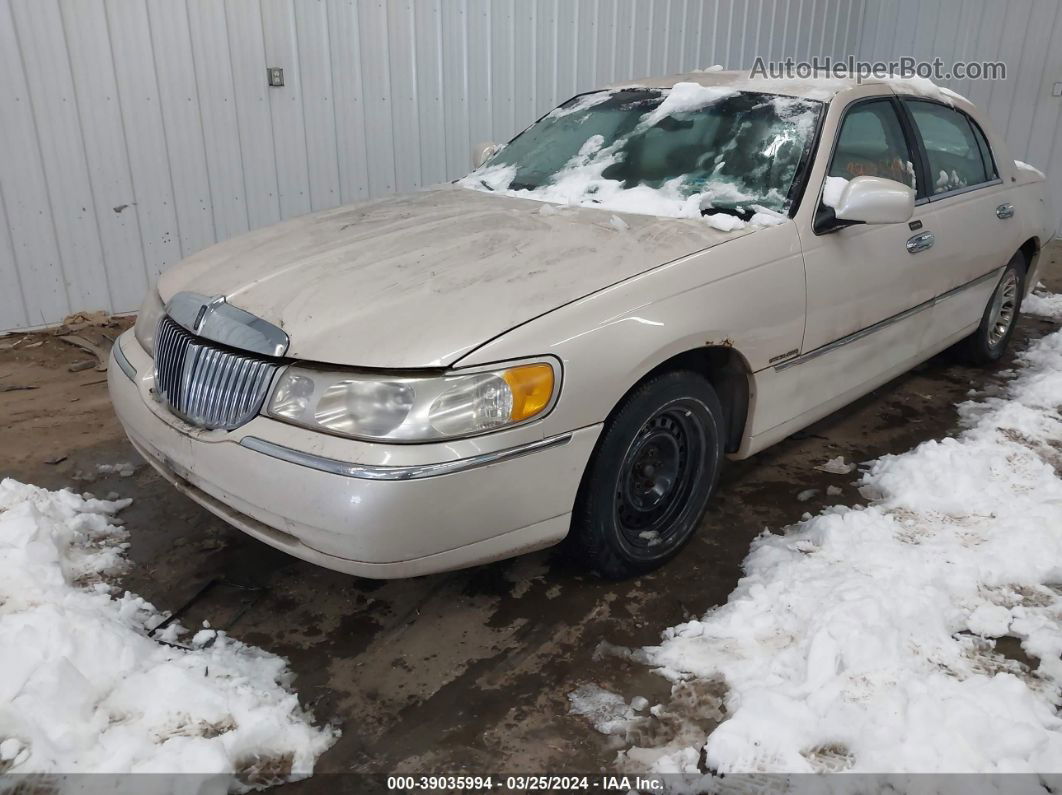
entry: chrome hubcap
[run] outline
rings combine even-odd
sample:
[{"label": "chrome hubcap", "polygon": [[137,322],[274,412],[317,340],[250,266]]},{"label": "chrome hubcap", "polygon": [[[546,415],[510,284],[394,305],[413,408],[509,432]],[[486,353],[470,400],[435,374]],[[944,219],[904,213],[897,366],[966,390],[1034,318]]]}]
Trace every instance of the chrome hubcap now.
[{"label": "chrome hubcap", "polygon": [[1009,270],[998,287],[993,297],[988,330],[988,341],[990,346],[995,347],[1005,338],[1013,323],[1016,315],[1018,292],[1018,279],[1015,271]]}]

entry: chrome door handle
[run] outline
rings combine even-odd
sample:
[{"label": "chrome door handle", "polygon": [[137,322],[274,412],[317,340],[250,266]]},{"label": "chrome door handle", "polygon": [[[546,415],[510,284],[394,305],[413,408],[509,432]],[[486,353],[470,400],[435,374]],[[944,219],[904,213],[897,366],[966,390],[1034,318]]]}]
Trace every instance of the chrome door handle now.
[{"label": "chrome door handle", "polygon": [[935,242],[935,235],[931,232],[924,232],[908,239],[906,246],[909,253],[914,254],[931,248]]},{"label": "chrome door handle", "polygon": [[998,205],[995,211],[997,218],[1001,219],[1005,219],[1013,217],[1015,213],[1014,205],[1008,202]]}]

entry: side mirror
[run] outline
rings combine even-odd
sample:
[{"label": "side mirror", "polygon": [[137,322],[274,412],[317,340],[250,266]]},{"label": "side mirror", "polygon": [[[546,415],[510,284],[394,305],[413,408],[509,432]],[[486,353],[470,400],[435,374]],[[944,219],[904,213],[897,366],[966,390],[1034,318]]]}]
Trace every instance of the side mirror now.
[{"label": "side mirror", "polygon": [[498,151],[500,147],[496,143],[490,142],[482,142],[473,147],[472,154],[472,168],[476,169],[483,165],[486,161]]},{"label": "side mirror", "polygon": [[877,224],[900,223],[909,221],[914,212],[915,191],[902,183],[884,178],[869,176],[860,176],[852,179],[844,188],[839,199],[834,207],[834,215],[837,220],[856,223]]}]

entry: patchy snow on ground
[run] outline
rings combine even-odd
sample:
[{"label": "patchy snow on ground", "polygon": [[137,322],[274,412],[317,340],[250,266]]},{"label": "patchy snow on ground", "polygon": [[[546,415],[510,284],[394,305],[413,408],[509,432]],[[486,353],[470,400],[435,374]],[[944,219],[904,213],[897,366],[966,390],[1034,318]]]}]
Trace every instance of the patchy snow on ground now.
[{"label": "patchy snow on ground", "polygon": [[337,731],[315,727],[290,687],[292,676],[283,659],[212,630],[202,629],[189,639],[175,623],[166,628],[156,641],[147,634],[164,619],[152,605],[107,583],[129,567],[124,555],[128,534],[115,514],[131,502],[90,499],[68,491],[50,491],[7,479],[0,481],[0,773],[85,773],[164,772],[236,774],[235,786],[297,779],[312,774],[315,759],[336,740]]},{"label": "patchy snow on ground", "polygon": [[620,696],[594,684],[585,684],[569,694],[570,713],[584,717],[602,734],[610,734],[625,735],[629,724],[636,717],[637,711],[645,708],[649,702],[642,697],[635,697],[629,704]]},{"label": "patchy snow on ground", "polygon": [[1062,321],[1062,294],[1054,294],[1037,291],[1031,293],[1022,300],[1021,311],[1024,313],[1041,316],[1058,321]]},{"label": "patchy snow on ground", "polygon": [[[725,717],[703,742],[649,749],[633,746],[624,755],[659,772],[703,773],[852,771],[857,772],[1062,772],[1062,482],[1062,330],[1035,342],[1020,356],[1018,373],[1002,395],[958,406],[964,429],[957,437],[926,442],[907,452],[872,461],[858,485],[867,505],[829,507],[776,535],[766,532],[755,541],[744,565],[745,574],[726,603],[696,620],[665,630],[660,645],[628,653],[684,688],[698,682],[723,682]],[[595,716],[614,733],[627,710],[597,694]],[[1002,638],[1021,648],[1033,667],[999,647]]]},{"label": "patchy snow on ground", "polygon": [[851,472],[856,468],[855,464],[846,462],[844,456],[838,456],[827,460],[822,464],[815,467],[815,469],[821,471],[832,474],[847,474]]}]

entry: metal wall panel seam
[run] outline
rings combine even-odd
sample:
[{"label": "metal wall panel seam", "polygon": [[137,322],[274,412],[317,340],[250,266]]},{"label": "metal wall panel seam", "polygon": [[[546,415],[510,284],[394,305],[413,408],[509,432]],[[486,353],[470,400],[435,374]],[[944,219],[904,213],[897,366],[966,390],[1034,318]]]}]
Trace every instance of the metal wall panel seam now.
[{"label": "metal wall panel seam", "polygon": [[142,250],[137,212],[114,214],[111,208],[128,201],[132,191],[123,123],[116,99],[117,87],[104,10],[101,4],[77,4],[66,2],[60,4],[60,22],[70,63],[73,92],[93,207],[84,210],[95,215],[102,254],[102,270],[107,283],[112,311],[140,303],[142,296],[135,279],[122,278],[109,263],[121,262],[123,268],[142,269]]},{"label": "metal wall panel seam", "polygon": [[[125,152],[132,190],[132,204],[137,205],[137,182],[127,138],[126,121],[119,81],[117,75],[117,69],[109,11],[106,3],[103,3],[103,8],[109,48],[112,66],[115,72],[116,98],[123,138],[123,148]],[[154,280],[148,269],[148,259],[143,226],[139,221],[138,214],[138,233],[141,251],[141,267],[149,284]],[[178,250],[179,255],[184,255],[178,220],[177,232]],[[172,186],[172,167],[167,156],[167,168],[170,173],[170,181]],[[148,22],[150,37],[150,15],[145,4],[145,12]]]},{"label": "metal wall panel seam", "polygon": [[[277,164],[279,159],[277,148],[275,131],[273,127],[273,95],[267,91],[266,95],[270,124],[270,134],[273,152],[273,168],[276,179],[276,200],[280,219],[285,217],[281,195],[280,170]],[[258,5],[259,24],[262,35],[262,51],[267,67],[269,64],[269,49],[265,30],[264,9],[263,4]]]},{"label": "metal wall panel seam", "polygon": [[65,275],[65,267],[61,250],[58,244],[59,239],[51,188],[48,182],[46,170],[44,166],[44,153],[42,148],[36,109],[31,90],[26,74],[26,63],[17,24],[15,20],[13,7],[9,6],[11,23],[21,70],[23,83],[26,87],[27,98],[38,157],[41,164],[41,175],[43,179],[44,190],[48,205],[49,219],[54,242],[60,279],[65,299],[67,315],[73,311],[68,281]]},{"label": "metal wall panel seam", "polygon": [[[1021,79],[1023,65],[1030,48],[1028,46],[1030,28],[1035,12],[1035,7],[1033,7],[1027,17],[1024,32],[1021,39],[1023,45],[1020,49],[1020,53],[1016,79],[1014,83]],[[1006,121],[1003,131],[1003,135],[1005,139],[1010,140],[1010,135],[1011,125],[1015,117],[1014,108],[1018,87],[1016,84],[1012,91],[1008,93],[1008,104],[1011,110],[1006,115]],[[1019,152],[1023,150],[1018,149]]]},{"label": "metal wall panel seam", "polygon": [[104,308],[111,312],[115,311],[115,299],[111,284],[110,274],[106,262],[103,231],[101,227],[94,186],[79,98],[73,67],[70,57],[70,50],[62,4],[60,2],[58,9],[60,20],[60,30],[62,34],[64,49],[67,55],[67,66],[70,71],[70,79],[75,115],[78,121],[78,137],[80,141],[85,165],[85,169],[92,205],[92,213],[95,224],[97,241],[100,249],[101,262],[103,263],[102,274],[108,299],[108,306]]},{"label": "metal wall panel seam", "polygon": [[[188,249],[185,238],[192,233],[181,220],[183,196],[173,171],[174,152],[170,140],[170,130],[165,107],[166,95],[162,89],[159,77],[158,51],[155,45],[155,25],[152,18],[152,6],[145,2],[144,19],[148,29],[148,40],[151,47],[151,64],[155,79],[155,92],[159,100],[159,112],[161,119],[159,130],[166,159],[166,171],[173,205],[174,225],[178,258],[188,257],[197,249]],[[126,110],[118,77],[118,64],[115,54],[113,24],[107,13],[107,36],[118,89],[117,96],[126,158],[129,166],[140,239],[141,256],[144,272],[152,282],[155,277],[149,266],[148,242],[144,235],[144,223],[140,222],[140,196],[145,190],[142,185],[138,190],[136,171],[133,165],[133,153],[129,143],[130,133],[126,123]],[[195,125],[199,127],[199,142],[203,149],[201,162],[203,176],[206,180],[206,191],[204,195],[207,205],[207,235],[202,238],[196,237],[195,242],[209,244],[218,240],[218,232],[213,205],[206,155],[206,138],[203,132],[203,121],[199,98],[199,88],[195,84],[195,70],[191,69],[192,89],[195,95]],[[188,34],[189,58],[191,55],[191,30]],[[187,176],[189,166],[186,162],[182,180]],[[173,3],[167,3],[168,11],[177,6]],[[167,32],[167,37],[173,40],[173,30]]]},{"label": "metal wall panel seam", "polygon": [[304,78],[304,71],[301,59],[302,46],[300,40],[298,17],[298,12],[293,4],[290,18],[292,23],[293,63],[298,65],[296,73],[299,83],[299,106],[301,110],[299,122],[302,127],[303,132],[302,136],[307,178],[306,183],[307,196],[311,213],[316,209],[314,203],[313,169],[311,163],[309,133],[306,127],[306,92],[302,82]]},{"label": "metal wall panel seam", "polygon": [[0,219],[3,223],[3,228],[0,233],[6,240],[10,253],[11,269],[13,273],[19,294],[20,302],[19,306],[23,319],[22,325],[29,326],[31,323],[28,312],[28,303],[20,272],[17,265],[14,243],[10,231],[11,227],[2,190],[0,190]]},{"label": "metal wall panel seam", "polygon": [[227,3],[222,3],[222,17],[225,28],[226,53],[233,85],[233,103],[237,137],[237,144],[241,168],[241,179],[243,187],[244,207],[246,218],[246,225],[248,230],[254,229],[256,225],[252,222],[251,213],[251,194],[248,188],[246,163],[243,145],[243,133],[241,128],[239,108],[240,100],[240,93],[236,87],[236,71],[233,61],[233,53],[231,43],[231,30],[228,12],[229,7]]},{"label": "metal wall panel seam", "polygon": [[[1053,11],[1050,25],[1037,26],[1037,30],[1048,30],[1047,37],[1043,45],[1039,78],[1035,81],[1030,99],[1033,106],[1027,123],[1025,127],[1025,138],[1023,146],[1015,148],[1020,152],[1027,156],[1029,151],[1035,120],[1037,114],[1036,99],[1044,90],[1050,92],[1049,83],[1047,79],[1047,71],[1050,58],[1051,43],[1055,35],[1060,15],[1059,9],[1061,4],[1056,0],[1052,0],[1050,7]],[[1030,22],[1033,15],[1042,7],[1034,2],[1034,9],[1030,16]],[[1021,93],[1016,89],[1014,96],[1015,103],[1021,99]],[[1009,114],[1008,123],[1013,120],[1013,114]],[[1048,164],[1044,163],[1045,169]]]},{"label": "metal wall panel seam", "polygon": [[[191,63],[191,73],[195,89],[196,103],[198,110],[200,131],[204,153],[209,152],[209,147],[203,115],[202,102],[194,44],[191,39],[192,29],[190,10],[188,0],[179,0],[183,3],[189,31],[189,55]],[[214,194],[214,182],[211,172],[210,157],[208,156],[204,159],[207,178],[208,195],[211,207],[210,215],[214,232],[214,240],[218,241],[217,211]],[[165,124],[163,124],[163,133],[166,137],[165,148],[169,152],[168,135]],[[149,12],[147,15],[149,28],[151,24]],[[152,42],[152,54],[154,63],[154,46]],[[172,164],[171,167],[171,181],[172,179]]]}]

